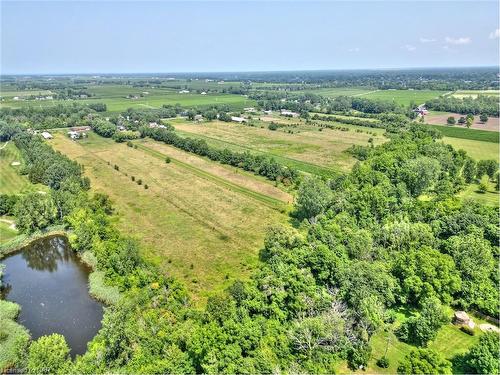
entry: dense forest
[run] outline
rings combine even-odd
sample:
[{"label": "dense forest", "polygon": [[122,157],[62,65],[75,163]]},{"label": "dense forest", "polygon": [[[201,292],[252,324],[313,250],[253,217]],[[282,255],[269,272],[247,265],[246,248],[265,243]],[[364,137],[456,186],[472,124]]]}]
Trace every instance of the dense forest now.
[{"label": "dense forest", "polygon": [[[138,243],[118,232],[112,223],[113,206],[105,195],[89,193],[89,181],[82,177],[82,168],[37,138],[11,126],[4,138],[12,138],[27,162],[24,171],[32,182],[40,182],[50,187],[50,195],[28,194],[14,203],[13,211],[20,229],[28,233],[55,223],[62,223],[71,231],[69,237],[73,249],[91,262],[104,276],[105,286],[119,292],[119,298],[107,296],[105,287],[100,298],[112,304],[106,309],[102,328],[88,347],[87,353],[71,361],[63,336],[55,334],[33,341],[19,340],[17,350],[27,352],[14,365],[35,373],[46,371],[50,373],[261,373],[284,372],[333,373],[340,360],[345,360],[353,370],[367,365],[371,350],[369,340],[372,334],[394,320],[394,308],[403,307],[416,313],[397,330],[398,337],[415,345],[415,350],[398,364],[399,373],[452,373],[452,364],[426,345],[448,319],[444,311],[446,306],[478,310],[491,315],[498,315],[498,209],[459,199],[455,195],[468,181],[497,173],[485,163],[476,163],[464,153],[438,142],[439,133],[417,125],[408,124],[390,133],[390,141],[378,147],[354,147],[349,151],[359,159],[352,172],[327,180],[307,176],[300,185],[293,214],[295,224],[270,227],[260,255],[262,263],[249,282],[237,281],[224,292],[211,296],[203,310],[194,309],[182,284],[162,273],[139,255]],[[461,367],[475,373],[498,373],[498,335],[486,333],[475,347],[459,359]],[[180,139],[169,129],[142,129],[143,134],[167,142],[178,142],[192,152],[197,152],[199,146]],[[201,145],[207,157],[212,150]]]},{"label": "dense forest", "polygon": [[426,102],[426,106],[430,109],[438,111],[443,111],[454,112],[462,114],[472,114],[477,115],[482,114],[499,117],[499,108],[498,97],[492,96],[478,95],[477,98],[468,97],[462,98],[456,98],[451,96],[445,97],[440,97]]}]

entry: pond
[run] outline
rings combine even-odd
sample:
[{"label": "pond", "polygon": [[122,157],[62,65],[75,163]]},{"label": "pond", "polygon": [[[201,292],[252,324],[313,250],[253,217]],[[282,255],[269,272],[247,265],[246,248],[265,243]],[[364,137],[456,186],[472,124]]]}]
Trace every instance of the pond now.
[{"label": "pond", "polygon": [[100,328],[103,314],[103,305],[88,294],[88,276],[91,270],[84,264],[80,260],[70,248],[66,238],[62,236],[53,236],[41,239],[0,261],[6,265],[3,282],[6,287],[2,292],[2,298],[18,303],[21,307],[21,312],[18,318],[18,322],[28,328],[33,339],[52,333],[59,333],[65,336],[67,342],[71,349],[72,356],[84,353],[88,342],[92,339]]}]

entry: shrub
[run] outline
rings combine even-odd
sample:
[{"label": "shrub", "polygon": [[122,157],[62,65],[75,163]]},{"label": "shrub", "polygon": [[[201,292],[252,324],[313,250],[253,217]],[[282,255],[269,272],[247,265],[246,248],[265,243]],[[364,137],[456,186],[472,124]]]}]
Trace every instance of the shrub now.
[{"label": "shrub", "polygon": [[485,114],[481,114],[480,117],[480,121],[484,123],[486,123],[488,120],[488,116]]},{"label": "shrub", "polygon": [[471,336],[474,336],[475,334],[475,333],[474,329],[466,325],[464,325],[460,327],[460,330],[465,333]]},{"label": "shrub", "polygon": [[279,128],[278,124],[274,123],[275,122],[272,122],[268,125],[268,129],[274,131],[278,129]]},{"label": "shrub", "polygon": [[451,116],[447,118],[447,124],[452,125],[454,125],[456,122],[455,118],[452,116]]},{"label": "shrub", "polygon": [[131,180],[134,181],[135,181],[135,176],[131,176]]},{"label": "shrub", "polygon": [[142,185],[142,179],[138,179],[137,182],[138,185]]},{"label": "shrub", "polygon": [[167,164],[171,162],[171,158],[167,156],[165,159],[165,161]]},{"label": "shrub", "polygon": [[127,141],[127,146],[129,147],[133,147],[133,143],[131,141]]},{"label": "shrub", "polygon": [[144,189],[148,189],[149,187],[146,183],[144,186]]},{"label": "shrub", "polygon": [[484,182],[482,182],[479,184],[478,191],[483,194],[487,192],[488,188],[487,184]]},{"label": "shrub", "polygon": [[[117,303],[121,298],[119,290],[117,287],[111,286],[105,284],[105,277],[104,272],[98,271],[93,271],[89,276],[89,294],[108,305],[113,305]],[[90,253],[91,252],[86,252],[83,254]]]},{"label": "shrub", "polygon": [[52,334],[50,335],[41,337],[32,343],[29,350],[28,360],[27,365],[29,373],[38,374],[46,374],[64,372],[64,368],[69,364],[70,360],[69,354],[70,350],[63,335],[57,334]]},{"label": "shrub", "polygon": [[376,363],[378,367],[383,368],[388,368],[390,364],[390,363],[387,357],[384,356],[379,359],[378,359]]},{"label": "shrub", "polygon": [[119,166],[115,164],[114,167],[115,170],[119,171]]}]

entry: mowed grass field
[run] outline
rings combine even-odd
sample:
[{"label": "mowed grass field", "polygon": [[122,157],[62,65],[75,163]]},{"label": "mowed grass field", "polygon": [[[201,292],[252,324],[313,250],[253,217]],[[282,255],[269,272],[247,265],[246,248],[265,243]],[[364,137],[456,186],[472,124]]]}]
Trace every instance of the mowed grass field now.
[{"label": "mowed grass field", "polygon": [[364,98],[381,100],[388,101],[393,101],[400,105],[407,106],[413,102],[418,105],[425,103],[426,101],[437,97],[446,93],[445,91],[429,90],[376,90],[368,93],[364,95],[360,95],[360,97]]},{"label": "mowed grass field", "polygon": [[[22,176],[19,172],[23,162],[19,151],[12,141],[7,143],[2,142],[0,145],[0,194],[17,194],[22,192],[37,191],[47,191],[47,188],[43,185],[39,184],[35,185],[30,182],[26,176]],[[18,165],[14,164],[21,163]]]},{"label": "mowed grass field", "polygon": [[[363,132],[356,132],[354,127],[349,131],[326,129],[319,131],[318,127],[311,125],[299,124],[295,133],[291,134],[287,132],[285,128],[273,132],[267,128],[268,123],[263,122],[262,126],[249,126],[233,123],[229,123],[218,121],[199,123],[177,120],[171,122],[181,135],[200,138],[217,147],[222,148],[226,147],[234,150],[255,152],[274,157],[276,160],[295,167],[305,172],[320,174],[342,170],[347,171],[356,161],[344,151],[353,145],[367,145],[370,138],[374,139],[375,144],[380,144],[386,140],[381,134],[374,135]],[[302,120],[294,119],[290,122],[296,123]]]},{"label": "mowed grass field", "polygon": [[[237,179],[249,179],[246,183],[226,177],[227,170],[218,170],[219,164],[213,163],[208,168],[206,160],[189,161],[195,156],[187,154],[181,157],[179,151],[160,144],[154,145],[152,141],[137,144],[137,149],[91,134],[88,139],[76,142],[69,140],[64,134],[58,133],[50,143],[58,150],[85,166],[85,174],[91,178],[93,190],[108,193],[117,211],[117,224],[120,229],[138,239],[145,256],[159,264],[166,274],[170,274],[184,281],[195,300],[202,304],[208,294],[226,287],[236,279],[248,277],[257,264],[265,233],[269,225],[284,222],[288,219],[283,206],[290,197],[277,191],[269,195],[271,201],[261,198],[270,188],[278,189],[267,183],[248,175],[239,175]],[[131,181],[131,176],[143,180],[143,186]],[[167,155],[173,159],[171,163],[164,163]],[[112,168],[115,164],[119,166],[119,172]]]}]

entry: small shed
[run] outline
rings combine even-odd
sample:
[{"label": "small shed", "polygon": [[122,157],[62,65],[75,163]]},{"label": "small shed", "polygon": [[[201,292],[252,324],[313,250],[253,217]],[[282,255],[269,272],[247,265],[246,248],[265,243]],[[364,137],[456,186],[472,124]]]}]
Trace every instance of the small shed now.
[{"label": "small shed", "polygon": [[42,137],[45,139],[51,139],[54,137],[48,132],[45,131],[41,133]]}]

